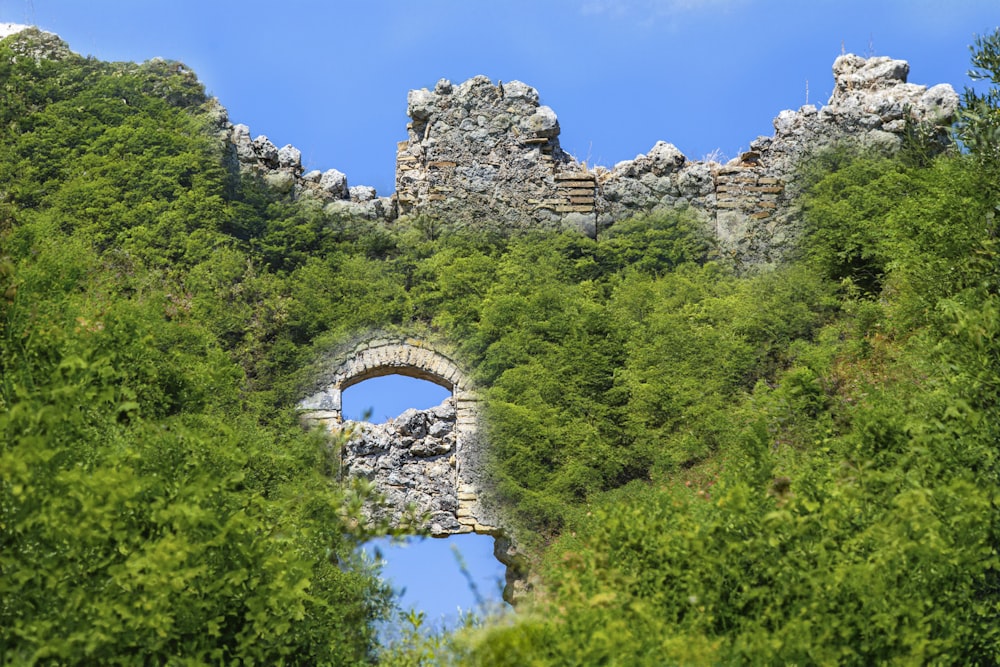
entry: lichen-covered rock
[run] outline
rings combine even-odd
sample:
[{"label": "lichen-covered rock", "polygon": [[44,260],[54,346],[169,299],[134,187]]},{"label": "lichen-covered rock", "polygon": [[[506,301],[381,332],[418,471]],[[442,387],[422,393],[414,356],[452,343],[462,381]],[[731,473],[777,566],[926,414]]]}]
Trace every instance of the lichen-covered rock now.
[{"label": "lichen-covered rock", "polygon": [[949,124],[957,112],[960,104],[960,99],[950,84],[938,84],[926,90],[915,102],[912,107],[916,117],[925,121],[943,125]]},{"label": "lichen-covered rock", "polygon": [[301,151],[293,146],[289,144],[278,150],[277,158],[279,168],[290,169],[297,172],[301,170]]},{"label": "lichen-covered rock", "polygon": [[296,180],[293,173],[286,171],[275,171],[267,174],[264,178],[267,185],[274,190],[283,194],[292,191],[295,185]]},{"label": "lichen-covered rock", "polygon": [[431,117],[435,109],[436,95],[425,89],[409,91],[407,99],[408,106],[407,113],[410,117],[416,120],[425,120]]},{"label": "lichen-covered rock", "polygon": [[[532,115],[523,120],[521,127],[524,131],[532,133],[537,137],[548,138],[554,138],[560,133],[560,129],[557,117],[555,113],[550,107],[544,106],[540,106]],[[509,126],[509,117],[505,116],[500,116],[496,118],[505,121],[495,124],[504,129],[504,125]]]},{"label": "lichen-covered rock", "polygon": [[364,201],[336,200],[327,203],[323,208],[325,213],[331,216],[355,217],[370,220],[380,220],[394,217],[389,212],[393,210],[393,201],[389,198],[377,198],[372,200]]},{"label": "lichen-covered rock", "polygon": [[377,194],[375,187],[365,186],[353,186],[349,188],[349,197],[352,202],[367,202],[376,199]]},{"label": "lichen-covered rock", "polygon": [[243,171],[258,175],[266,186],[278,193],[319,206],[325,206],[330,213],[358,216],[373,220],[390,220],[395,218],[396,212],[394,201],[389,198],[377,198],[374,187],[362,186],[349,187],[347,177],[344,173],[336,169],[303,171],[301,150],[289,144],[279,149],[263,134],[251,140],[250,128],[244,124],[230,124],[224,108],[218,104],[220,133],[232,147],[235,167]]},{"label": "lichen-covered rock", "polygon": [[260,135],[252,141],[251,145],[254,153],[258,161],[259,161],[268,167],[273,169],[278,167],[278,148],[264,135]]},{"label": "lichen-covered rock", "polygon": [[884,56],[865,59],[854,54],[846,54],[837,58],[832,66],[835,80],[834,98],[861,91],[871,91],[893,87],[906,82],[909,71],[909,65],[906,61],[893,59]]},{"label": "lichen-covered rock", "polygon": [[332,198],[339,199],[347,199],[349,195],[349,189],[346,175],[338,170],[334,169],[330,169],[322,173],[319,183],[320,189],[329,194]]},{"label": "lichen-covered rock", "polygon": [[60,60],[75,56],[66,43],[56,34],[38,29],[37,27],[14,23],[0,23],[0,40],[13,37],[10,43],[11,50],[20,56],[31,58],[37,62],[44,60]]}]

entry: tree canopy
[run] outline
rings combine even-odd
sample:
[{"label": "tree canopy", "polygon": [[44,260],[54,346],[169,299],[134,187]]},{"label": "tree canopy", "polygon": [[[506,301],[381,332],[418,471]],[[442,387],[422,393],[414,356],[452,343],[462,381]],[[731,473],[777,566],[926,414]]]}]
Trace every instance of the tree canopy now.
[{"label": "tree canopy", "polygon": [[[1000,32],[973,45],[974,71],[995,87],[967,94],[954,149],[934,157],[916,149],[889,156],[837,147],[813,157],[798,203],[805,232],[797,256],[775,270],[742,276],[718,258],[697,220],[670,210],[619,222],[593,240],[573,233],[475,234],[423,219],[389,225],[329,215],[232,169],[214,125],[214,106],[187,68],[158,60],[139,66],[79,58],[25,59],[0,42],[0,634],[0,662],[7,664],[423,664],[548,665],[996,663],[1000,656],[997,502],[1000,498],[1000,264],[997,245],[1000,178],[997,126]],[[379,646],[374,627],[391,614],[391,595],[357,556],[359,490],[336,481],[337,445],[302,430],[292,410],[321,352],[362,330],[377,329],[436,334],[453,341],[483,388],[491,457],[492,495],[530,554],[536,594],[511,621],[484,619],[449,636],[414,634],[397,646]]]}]

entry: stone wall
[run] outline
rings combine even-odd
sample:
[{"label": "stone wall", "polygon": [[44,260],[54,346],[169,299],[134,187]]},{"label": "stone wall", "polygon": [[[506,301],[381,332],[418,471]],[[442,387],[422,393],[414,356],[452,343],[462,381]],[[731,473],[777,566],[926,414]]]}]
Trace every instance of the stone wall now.
[{"label": "stone wall", "polygon": [[412,510],[421,522],[421,526],[435,536],[468,532],[493,533],[496,527],[479,525],[463,502],[477,499],[475,489],[461,487],[458,477],[458,450],[455,405],[450,397],[440,405],[428,410],[408,410],[398,417],[382,424],[346,421],[340,427],[348,436],[342,450],[341,472],[344,477],[362,477],[373,483],[380,495],[378,501],[365,507],[366,516],[374,520],[388,519],[390,525],[399,526],[408,522],[407,512]]},{"label": "stone wall", "polygon": [[559,125],[554,111],[539,104],[538,91],[518,81],[496,84],[481,75],[456,86],[442,79],[433,90],[411,91],[408,98],[408,140],[399,144],[397,158],[397,196],[399,214],[428,214],[454,224],[502,227],[575,228],[592,235],[628,216],[666,209],[685,210],[700,220],[718,242],[721,253],[743,264],[764,264],[780,260],[798,230],[788,203],[794,191],[794,174],[800,162],[822,146],[845,140],[892,150],[900,147],[907,120],[941,126],[951,122],[960,100],[947,84],[928,87],[906,83],[909,68],[906,61],[843,55],[833,65],[835,88],[828,105],[781,112],[774,121],[775,135],[754,140],[747,151],[728,163],[690,161],[673,145],[660,141],[647,153],[609,167],[588,168],[563,151],[558,143]]},{"label": "stone wall", "polygon": [[456,85],[442,78],[433,89],[411,90],[407,99],[407,139],[397,144],[396,191],[391,197],[377,197],[374,188],[348,185],[346,175],[334,169],[303,173],[300,152],[293,147],[276,148],[264,135],[252,138],[247,126],[220,122],[241,169],[257,173],[275,190],[318,203],[329,213],[346,213],[389,222],[400,216],[429,215],[451,226],[511,230],[530,228],[575,229],[592,236],[625,217],[667,209],[683,210],[701,221],[708,233],[717,240],[721,254],[744,266],[779,262],[799,231],[790,207],[798,164],[819,148],[843,140],[895,150],[900,146],[908,120],[940,127],[950,124],[960,99],[950,85],[924,86],[907,83],[909,65],[903,60],[843,55],[833,63],[834,92],[826,105],[782,111],[774,120],[774,134],[752,140],[750,149],[727,163],[690,160],[671,144],[660,141],[647,153],[609,167],[587,167],[565,152],[559,144],[560,125],[554,110],[541,104],[537,90],[519,81],[495,82],[481,75]]},{"label": "stone wall", "polygon": [[[480,502],[485,485],[484,448],[480,437],[478,399],[464,371],[444,352],[419,339],[374,336],[346,347],[329,358],[312,394],[298,404],[305,422],[348,437],[340,456],[342,475],[365,477],[374,483],[376,492],[388,502],[384,505],[365,508],[370,516],[399,521],[405,518],[405,508],[412,504],[424,518],[421,527],[436,536],[472,532],[495,535],[500,529],[496,512]],[[374,425],[342,420],[342,392],[363,380],[391,374],[399,374],[435,382],[453,393],[442,405],[427,411],[411,410],[383,425]]]},{"label": "stone wall", "polygon": [[[560,125],[554,110],[541,104],[537,90],[519,81],[495,82],[481,75],[457,85],[441,79],[433,89],[412,90],[407,96],[407,139],[397,144],[396,193],[380,198],[372,186],[350,186],[346,175],[335,169],[304,171],[299,150],[289,145],[278,148],[264,134],[253,137],[248,126],[230,123],[226,110],[218,103],[210,110],[234,170],[255,174],[274,190],[304,202],[310,202],[332,215],[347,214],[390,223],[399,216],[429,215],[451,225],[512,229],[526,228],[575,229],[592,236],[627,216],[667,209],[683,210],[698,219],[717,241],[721,253],[739,265],[761,265],[780,261],[798,233],[796,215],[789,205],[795,195],[797,166],[820,147],[845,140],[892,150],[899,148],[909,120],[944,129],[953,119],[960,100],[950,85],[923,86],[908,83],[909,64],[886,57],[864,58],[851,54],[838,57],[833,66],[834,88],[828,104],[783,111],[773,120],[774,134],[753,139],[747,151],[727,163],[688,160],[674,145],[658,141],[649,152],[610,167],[588,167],[567,154],[559,144]],[[9,43],[19,56],[41,59],[70,57],[72,53],[58,37],[23,25],[0,23],[0,38],[20,35]]]},{"label": "stone wall", "polygon": [[397,145],[396,196],[400,215],[423,213],[463,226],[533,227],[558,225],[567,213],[594,211],[594,177],[560,148],[558,137],[560,130],[556,115],[551,108],[539,104],[538,91],[519,81],[495,83],[481,75],[455,86],[442,78],[432,90],[411,90],[408,96],[408,139]]}]

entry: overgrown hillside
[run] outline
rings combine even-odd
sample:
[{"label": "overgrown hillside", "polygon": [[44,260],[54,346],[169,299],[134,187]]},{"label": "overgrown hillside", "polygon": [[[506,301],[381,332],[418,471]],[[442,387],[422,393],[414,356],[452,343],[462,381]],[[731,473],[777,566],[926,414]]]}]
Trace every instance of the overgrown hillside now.
[{"label": "overgrown hillside", "polygon": [[[0,433],[0,659],[6,664],[180,663],[549,665],[994,663],[1000,660],[996,444],[1000,441],[1000,308],[996,216],[1000,202],[1000,93],[968,94],[959,136],[967,150],[927,154],[916,127],[904,152],[891,156],[836,150],[815,156],[802,173],[805,240],[795,261],[762,275],[735,275],[684,213],[659,214],[618,223],[594,240],[570,232],[507,236],[453,232],[441,221],[420,218],[390,226],[337,217],[282,197],[235,170],[214,130],[218,110],[180,63],[110,64],[71,56],[35,58],[36,32],[0,42]],[[355,558],[357,494],[334,483],[335,457],[320,439],[303,433],[290,410],[317,354],[361,330],[432,332],[454,342],[484,388],[496,500],[532,555],[538,595],[514,619],[387,647],[377,647],[372,624],[389,614],[390,596]],[[976,67],[1000,87],[1000,33],[978,43]]]}]

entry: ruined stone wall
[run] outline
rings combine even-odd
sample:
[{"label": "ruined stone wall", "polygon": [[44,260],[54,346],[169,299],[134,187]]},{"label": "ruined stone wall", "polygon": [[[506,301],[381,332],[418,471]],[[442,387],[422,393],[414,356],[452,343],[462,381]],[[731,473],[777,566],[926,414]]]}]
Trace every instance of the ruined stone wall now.
[{"label": "ruined stone wall", "polygon": [[372,521],[387,520],[393,526],[405,525],[411,510],[417,518],[420,527],[437,536],[470,532],[493,534],[498,527],[480,524],[469,504],[478,499],[477,486],[462,483],[459,476],[460,454],[454,400],[450,397],[440,405],[428,410],[411,409],[383,424],[348,421],[341,425],[342,431],[348,434],[341,453],[341,473],[343,477],[360,477],[369,480],[381,495],[376,502],[370,503],[363,510]]},{"label": "ruined stone wall", "polygon": [[396,195],[400,215],[425,213],[462,226],[491,226],[520,228],[558,225],[568,212],[593,212],[595,187],[594,177],[560,148],[558,137],[560,130],[554,110],[539,104],[538,91],[519,81],[494,83],[482,75],[455,86],[442,78],[432,90],[412,90],[408,97],[408,140],[398,143]]},{"label": "ruined stone wall", "polygon": [[[560,149],[556,113],[539,103],[538,92],[521,82],[496,83],[479,76],[456,86],[443,79],[434,88],[409,92],[407,140],[398,145],[396,195],[390,200],[378,200],[372,191],[348,187],[344,175],[335,170],[302,175],[300,154],[290,145],[278,150],[264,137],[251,138],[246,126],[224,125],[242,168],[258,171],[273,187],[344,210],[366,211],[368,217],[427,214],[450,224],[470,226],[572,228],[593,235],[627,216],[661,210],[683,210],[702,222],[721,252],[737,264],[760,265],[778,261],[799,233],[790,202],[795,193],[795,170],[815,149],[846,139],[891,150],[899,148],[908,122],[947,124],[957,109],[958,97],[948,84],[930,88],[906,83],[908,65],[904,61],[844,55],[834,62],[835,89],[828,105],[781,112],[774,121],[775,135],[755,139],[745,153],[727,163],[690,161],[672,144],[658,141],[648,153],[612,166],[587,168]],[[412,503],[428,517],[425,527],[435,534],[499,531],[497,516],[479,501],[484,478],[485,445],[481,440],[475,394],[456,362],[421,341],[378,338],[361,342],[334,361],[317,391],[299,404],[307,419],[332,431],[342,431],[341,394],[345,388],[370,377],[396,372],[433,381],[454,392],[450,403],[428,412],[408,414],[382,427],[352,425],[355,435],[343,452],[343,471],[371,479],[391,506],[373,510],[398,519],[403,506]]]},{"label": "ruined stone wall", "polygon": [[[465,373],[446,353],[419,339],[375,336],[359,342],[335,353],[321,374],[314,392],[298,404],[305,422],[348,437],[339,453],[342,476],[361,476],[373,482],[377,494],[386,500],[382,505],[370,504],[365,510],[371,518],[388,518],[394,526],[405,520],[407,506],[413,506],[422,520],[420,527],[437,536],[470,532],[493,534],[500,532],[497,512],[481,503],[486,478],[484,445],[480,436],[478,398]],[[426,411],[411,410],[385,424],[375,425],[342,420],[342,392],[360,381],[389,374],[400,374],[434,382],[450,390],[453,395],[441,405]]]},{"label": "ruined stone wall", "polygon": [[685,210],[700,220],[717,240],[721,253],[744,265],[777,262],[798,233],[788,203],[794,191],[794,174],[799,163],[815,150],[836,141],[850,140],[891,150],[900,147],[907,120],[940,125],[949,123],[958,106],[958,97],[948,84],[927,87],[906,83],[909,68],[906,61],[845,55],[834,62],[835,89],[829,103],[821,108],[810,105],[780,113],[774,121],[775,135],[751,141],[749,150],[727,163],[690,161],[673,145],[658,141],[648,153],[612,166],[588,168],[563,151],[558,143],[559,125],[554,112],[541,104],[536,90],[520,82],[496,83],[480,76],[456,86],[442,79],[433,90],[410,91],[408,139],[397,146],[397,196],[399,214],[427,214],[456,224],[513,227],[574,228],[591,235],[628,216],[666,209]]},{"label": "ruined stone wall", "polygon": [[301,154],[291,145],[278,149],[264,135],[252,139],[248,127],[220,121],[240,168],[260,174],[271,187],[296,198],[318,202],[329,213],[346,213],[389,222],[400,216],[429,215],[451,226],[511,230],[530,228],[571,229],[593,236],[617,221],[633,215],[669,209],[688,211],[717,241],[721,254],[739,264],[758,265],[779,261],[799,231],[790,207],[797,165],[811,153],[834,142],[847,140],[892,150],[900,146],[907,120],[941,126],[950,123],[958,106],[958,96],[947,83],[929,88],[907,83],[909,67],[906,61],[843,55],[833,63],[834,91],[828,104],[783,111],[774,119],[775,134],[750,141],[750,149],[727,163],[688,160],[674,145],[660,141],[647,153],[609,167],[587,167],[565,152],[559,144],[560,125],[554,110],[541,104],[537,90],[519,81],[495,82],[481,75],[456,85],[442,78],[433,89],[410,90],[407,100],[407,139],[397,144],[396,191],[391,197],[377,197],[373,187],[348,186],[346,175],[334,169],[302,173]]},{"label": "ruined stone wall", "polygon": [[236,169],[260,176],[267,186],[279,193],[291,195],[294,199],[322,206],[328,214],[344,214],[373,219],[391,220],[396,217],[395,201],[393,197],[378,197],[375,188],[363,185],[349,186],[346,174],[334,169],[304,171],[301,161],[301,151],[290,144],[279,149],[263,134],[251,139],[250,127],[243,124],[231,124],[224,109],[220,105],[218,122],[222,136],[231,147]]},{"label": "ruined stone wall", "polygon": [[[900,146],[909,121],[944,127],[952,121],[960,100],[950,85],[923,86],[908,83],[909,65],[900,59],[843,55],[833,63],[834,90],[828,104],[783,111],[774,119],[774,134],[750,141],[749,150],[725,164],[690,160],[671,144],[658,141],[648,153],[609,167],[587,167],[565,152],[559,144],[560,125],[554,110],[541,104],[537,90],[516,80],[505,83],[478,76],[456,86],[443,79],[432,89],[412,90],[407,97],[407,139],[397,145],[396,192],[380,198],[373,187],[349,184],[345,174],[335,169],[304,171],[299,150],[290,145],[278,148],[264,134],[253,137],[248,126],[230,123],[227,112],[218,102],[210,111],[234,171],[256,174],[273,190],[322,208],[329,215],[347,214],[390,223],[400,216],[429,215],[451,225],[510,230],[524,228],[575,229],[592,236],[631,215],[669,209],[688,211],[716,239],[721,254],[744,266],[779,262],[800,231],[790,203],[795,195],[797,166],[820,147],[846,140],[893,150]],[[10,44],[20,55],[37,59],[70,57],[72,53],[58,37],[23,25],[0,23],[0,38],[22,33],[27,37]]]}]

